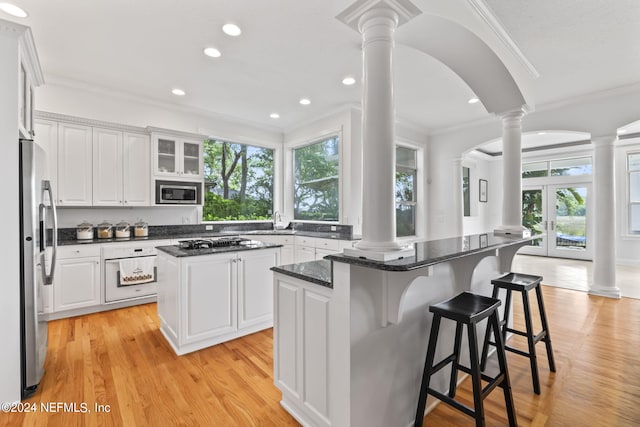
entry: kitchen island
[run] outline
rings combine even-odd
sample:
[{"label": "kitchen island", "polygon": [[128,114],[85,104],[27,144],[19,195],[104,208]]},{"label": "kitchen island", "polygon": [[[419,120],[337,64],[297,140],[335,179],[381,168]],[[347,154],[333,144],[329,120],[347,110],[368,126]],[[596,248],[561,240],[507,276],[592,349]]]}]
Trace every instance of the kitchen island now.
[{"label": "kitchen island", "polygon": [[[515,238],[483,234],[416,243],[414,257],[383,262],[340,255],[331,255],[313,264],[274,267],[274,382],[282,392],[281,405],[304,425],[333,426],[410,426],[414,419],[432,317],[428,310],[429,306],[465,291],[491,296],[490,280],[509,270],[516,251],[537,237]],[[446,356],[453,349],[454,323],[442,322],[436,359]],[[448,386],[448,367],[432,378],[431,386],[444,392]],[[462,363],[468,363],[468,350],[463,346]],[[434,403],[430,399],[427,408],[431,409]]]},{"label": "kitchen island", "polygon": [[158,246],[158,285],[157,306],[161,325],[160,331],[177,354],[181,355],[271,327],[273,323],[273,277],[270,268],[279,264],[280,246],[253,240],[237,239],[242,241],[230,246],[182,248],[178,245]]}]

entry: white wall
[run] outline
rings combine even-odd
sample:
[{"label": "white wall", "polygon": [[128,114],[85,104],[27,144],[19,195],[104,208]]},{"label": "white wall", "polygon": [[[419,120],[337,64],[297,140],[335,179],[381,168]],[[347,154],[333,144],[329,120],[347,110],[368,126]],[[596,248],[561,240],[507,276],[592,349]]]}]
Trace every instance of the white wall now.
[{"label": "white wall", "polygon": [[[462,166],[470,168],[470,204],[471,208],[469,217],[463,217],[463,234],[479,234],[492,232],[500,223],[502,196],[501,162],[486,155],[467,155],[462,162]],[[479,202],[479,179],[487,180],[487,202]]]},{"label": "white wall", "polygon": [[83,222],[87,221],[95,226],[105,220],[115,225],[117,223],[123,220],[132,224],[141,220],[148,223],[148,225],[164,225],[197,224],[200,220],[198,208],[194,207],[172,206],[163,206],[159,207],[133,207],[123,208],[119,207],[107,208],[102,207],[70,208],[58,208],[59,228],[65,228],[74,227]]}]

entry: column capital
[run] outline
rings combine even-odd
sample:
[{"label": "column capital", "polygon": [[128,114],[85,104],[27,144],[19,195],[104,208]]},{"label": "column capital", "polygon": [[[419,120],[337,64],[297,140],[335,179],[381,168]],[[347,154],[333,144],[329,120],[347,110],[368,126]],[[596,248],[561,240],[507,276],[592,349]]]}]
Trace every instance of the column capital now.
[{"label": "column capital", "polygon": [[599,136],[593,135],[591,137],[591,142],[596,146],[614,145],[618,139],[618,135],[615,132],[611,134],[601,135],[597,135]]},{"label": "column capital", "polygon": [[[366,20],[377,17],[384,17],[384,14],[390,11],[395,13],[396,26],[402,25],[423,12],[408,0],[357,0],[343,11],[335,17],[358,32],[362,32],[361,26]],[[368,13],[376,9],[383,13]]]},{"label": "column capital", "polygon": [[508,111],[501,114],[500,115],[504,128],[514,128],[512,127],[520,128],[521,126],[522,119],[526,113],[523,108],[514,110]]}]

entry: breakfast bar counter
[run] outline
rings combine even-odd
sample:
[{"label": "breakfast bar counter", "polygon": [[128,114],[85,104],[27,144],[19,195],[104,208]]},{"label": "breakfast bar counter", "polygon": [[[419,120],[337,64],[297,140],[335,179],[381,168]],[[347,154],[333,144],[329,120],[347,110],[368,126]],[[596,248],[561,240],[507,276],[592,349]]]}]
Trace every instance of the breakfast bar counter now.
[{"label": "breakfast bar counter", "polygon": [[[539,236],[523,238],[482,234],[415,243],[415,256],[383,262],[341,255],[328,255],[323,264],[317,263],[312,266],[281,266],[274,269],[274,382],[282,392],[281,405],[304,425],[337,426],[409,426],[414,420],[432,317],[427,307],[465,291],[491,296],[491,280],[509,271],[515,252]],[[435,358],[441,358],[453,348],[454,324],[442,323],[439,340],[443,351]],[[444,369],[431,379],[433,387],[444,391],[448,385],[449,369]],[[323,276],[330,277],[330,286],[320,284],[305,276],[305,269],[318,275],[318,269],[324,269]],[[463,349],[462,362],[468,357],[468,349]],[[434,404],[429,400],[427,410]]]}]

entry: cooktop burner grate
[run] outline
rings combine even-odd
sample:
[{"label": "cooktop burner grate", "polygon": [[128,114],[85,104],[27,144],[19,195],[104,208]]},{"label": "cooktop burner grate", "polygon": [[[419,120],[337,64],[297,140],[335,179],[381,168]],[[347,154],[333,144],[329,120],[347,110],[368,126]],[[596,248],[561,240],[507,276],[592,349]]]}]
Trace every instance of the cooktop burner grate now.
[{"label": "cooktop burner grate", "polygon": [[240,245],[244,242],[249,241],[249,239],[242,238],[238,237],[224,237],[226,238],[215,239],[217,240],[205,239],[201,239],[187,240],[179,241],[179,249],[202,249],[222,247],[236,246]]}]

